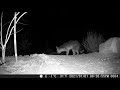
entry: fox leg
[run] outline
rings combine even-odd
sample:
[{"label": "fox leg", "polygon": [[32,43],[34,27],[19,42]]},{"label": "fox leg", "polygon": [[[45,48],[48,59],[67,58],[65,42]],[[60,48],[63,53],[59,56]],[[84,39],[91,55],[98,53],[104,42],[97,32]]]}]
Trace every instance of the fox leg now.
[{"label": "fox leg", "polygon": [[67,56],[69,53],[69,49],[66,54]]},{"label": "fox leg", "polygon": [[72,50],[74,56],[76,54],[74,50]]},{"label": "fox leg", "polygon": [[77,55],[79,54],[79,51],[76,51]]}]

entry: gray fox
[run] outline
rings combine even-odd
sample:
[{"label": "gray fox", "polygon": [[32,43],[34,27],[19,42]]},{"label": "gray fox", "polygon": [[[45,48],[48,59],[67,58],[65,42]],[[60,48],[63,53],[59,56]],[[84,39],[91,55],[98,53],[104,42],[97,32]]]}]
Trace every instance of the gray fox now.
[{"label": "gray fox", "polygon": [[79,42],[76,40],[75,41],[71,40],[65,43],[59,47],[56,46],[57,52],[59,55],[60,53],[65,51],[66,53],[66,55],[68,55],[70,50],[72,50],[74,56],[76,53],[78,56],[79,52],[79,50],[81,51],[80,52],[81,53],[85,51],[83,50],[81,50],[81,46]]}]

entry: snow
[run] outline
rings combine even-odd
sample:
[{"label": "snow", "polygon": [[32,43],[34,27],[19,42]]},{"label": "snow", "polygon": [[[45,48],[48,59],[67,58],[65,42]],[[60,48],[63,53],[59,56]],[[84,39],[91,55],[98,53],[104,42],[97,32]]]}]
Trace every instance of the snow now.
[{"label": "snow", "polygon": [[9,64],[8,64],[1,66],[0,67],[1,73],[3,72],[1,71],[6,71],[7,74],[116,74],[120,72],[120,60],[118,59],[113,58],[109,57],[104,57],[98,53],[91,53],[93,54],[89,54],[73,55],[53,55],[39,54],[35,54],[28,56],[20,56],[18,57],[18,61],[15,65],[15,59],[12,59],[15,57],[8,57],[9,59]]}]

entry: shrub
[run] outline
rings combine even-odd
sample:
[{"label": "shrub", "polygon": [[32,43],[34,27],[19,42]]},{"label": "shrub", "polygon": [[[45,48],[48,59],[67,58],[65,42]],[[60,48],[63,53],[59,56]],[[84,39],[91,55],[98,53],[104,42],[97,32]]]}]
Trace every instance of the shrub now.
[{"label": "shrub", "polygon": [[27,54],[29,51],[31,45],[30,40],[29,36],[30,37],[31,36],[28,30],[26,30],[26,33],[25,31],[23,35],[22,33],[21,40],[22,41],[18,42],[19,48],[23,51],[22,54]]},{"label": "shrub", "polygon": [[95,33],[91,32],[88,32],[86,37],[84,38],[82,43],[87,52],[91,53],[94,52],[99,52],[99,45],[105,41],[102,35],[100,34],[98,34],[94,32]]}]

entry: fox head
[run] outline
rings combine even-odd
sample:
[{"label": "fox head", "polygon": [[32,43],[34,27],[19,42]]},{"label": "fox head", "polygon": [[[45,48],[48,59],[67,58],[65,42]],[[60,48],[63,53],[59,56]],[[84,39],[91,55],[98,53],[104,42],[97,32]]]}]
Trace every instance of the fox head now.
[{"label": "fox head", "polygon": [[57,53],[59,53],[60,54],[63,50],[64,52],[64,50],[56,46]]},{"label": "fox head", "polygon": [[59,47],[56,46],[57,53],[60,53]]}]

